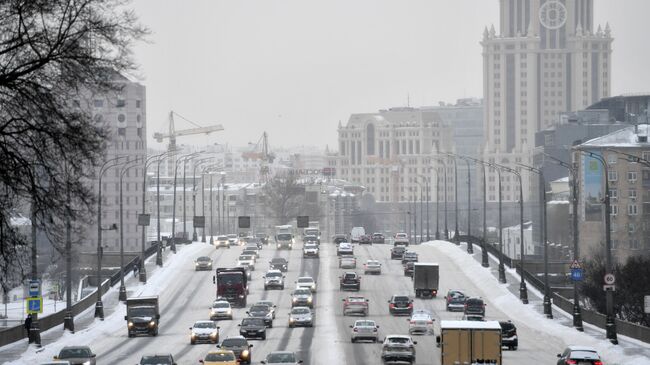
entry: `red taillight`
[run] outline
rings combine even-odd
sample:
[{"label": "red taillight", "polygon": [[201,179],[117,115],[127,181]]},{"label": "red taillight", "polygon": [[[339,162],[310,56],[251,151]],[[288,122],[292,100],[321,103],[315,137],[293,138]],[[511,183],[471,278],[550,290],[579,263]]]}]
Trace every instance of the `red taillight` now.
[{"label": "red taillight", "polygon": [[428,320],[427,323],[428,324],[433,324],[433,321],[432,320]]},{"label": "red taillight", "polygon": [[576,365],[577,363],[577,361],[575,360],[567,359],[566,362],[567,365]]},{"label": "red taillight", "polygon": [[603,365],[603,362],[599,360],[598,360],[594,362],[594,365]]},{"label": "red taillight", "polygon": [[409,308],[413,308],[413,303],[409,303],[408,309]]},{"label": "red taillight", "polygon": [[389,308],[394,309],[395,305],[392,303],[390,303],[389,306]]},{"label": "red taillight", "polygon": [[415,321],[411,320],[410,323],[411,325],[415,325],[417,323]]},{"label": "red taillight", "polygon": [[358,332],[358,329],[357,328],[353,328],[353,332]]},{"label": "red taillight", "polygon": [[433,290],[432,293],[434,296],[437,295],[437,290]]}]

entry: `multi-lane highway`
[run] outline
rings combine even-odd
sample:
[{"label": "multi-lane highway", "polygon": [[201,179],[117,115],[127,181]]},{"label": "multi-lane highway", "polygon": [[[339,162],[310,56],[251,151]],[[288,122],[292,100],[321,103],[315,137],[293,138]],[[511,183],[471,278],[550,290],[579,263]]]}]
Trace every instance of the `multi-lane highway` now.
[{"label": "multi-lane highway", "polygon": [[[343,316],[341,299],[350,293],[339,292],[338,277],[344,270],[338,268],[335,245],[323,242],[320,259],[302,259],[300,243],[290,251],[277,251],[272,245],[264,247],[257,262],[250,288],[249,304],[262,299],[273,301],[277,306],[274,326],[268,330],[266,340],[251,340],[254,346],[252,350],[254,363],[258,363],[269,352],[277,350],[295,350],[306,364],[318,364],[325,360],[338,358],[349,364],[372,364],[380,362],[381,345],[369,343],[350,343],[350,326],[356,318]],[[214,345],[205,344],[189,345],[189,327],[197,320],[207,319],[210,305],[215,298],[215,287],[212,281],[213,272],[194,270],[193,257],[183,257],[185,261],[175,266],[179,268],[159,293],[162,314],[160,332],[157,337],[127,338],[126,326],[105,333],[90,345],[97,354],[98,364],[136,364],[143,354],[172,353],[179,364],[197,363]],[[355,252],[359,265],[357,272],[362,273],[361,264],[371,258],[382,262],[382,275],[362,275],[362,289],[360,293],[370,300],[370,317],[380,325],[380,338],[388,334],[408,334],[408,323],[405,317],[389,316],[387,301],[392,294],[401,293],[411,294],[411,279],[403,275],[401,261],[390,259],[390,245],[377,245],[356,247]],[[561,341],[535,330],[534,324],[517,323],[521,344],[517,351],[504,351],[504,360],[508,363],[518,360],[538,360],[542,363],[552,363],[564,345]],[[318,291],[315,296],[316,325],[312,328],[289,328],[287,324],[290,305],[290,292],[298,276],[312,276],[318,282]],[[483,295],[482,291],[456,265],[445,258],[434,246],[413,246],[409,248],[419,253],[421,261],[434,261],[440,264],[442,293],[451,288],[463,289],[471,295]],[[263,290],[262,276],[268,266],[267,261],[276,256],[286,257],[289,262],[285,290]],[[209,255],[215,262],[215,267],[226,267],[234,265],[241,248],[215,249],[209,245],[196,243],[203,246],[196,255]],[[417,336],[417,364],[438,364],[440,354],[435,345],[435,336]],[[446,312],[442,297],[431,300],[416,299],[414,308],[431,310],[437,319],[458,319],[462,314]],[[234,309],[234,320],[219,321],[221,339],[238,333],[238,323],[245,315],[245,309]],[[507,308],[499,308],[487,299],[487,318],[492,319],[507,319]]]},{"label": "multi-lane highway", "polygon": [[[350,327],[358,317],[343,316],[341,299],[355,292],[339,292],[338,276],[346,270],[339,269],[335,244],[322,242],[320,258],[302,259],[302,245],[299,241],[293,250],[276,250],[273,245],[266,246],[261,250],[250,285],[249,306],[259,300],[272,300],[277,306],[273,328],[267,329],[267,340],[251,340],[253,363],[258,364],[270,351],[283,350],[295,351],[305,364],[380,364],[381,345],[372,343],[350,343]],[[239,246],[217,249],[205,243],[194,243],[174,258],[161,276],[151,278],[152,285],[145,294],[157,293],[160,298],[161,315],[160,332],[157,337],[127,338],[126,323],[121,320],[92,330],[92,336],[84,337],[83,332],[66,336],[66,343],[89,345],[97,355],[97,364],[137,364],[143,354],[172,353],[178,364],[197,364],[214,345],[208,344],[190,345],[189,328],[195,321],[208,319],[209,307],[215,298],[214,271],[194,271],[194,259],[204,254],[214,259],[214,267],[233,267],[241,250]],[[400,261],[390,259],[390,245],[355,245],[355,254],[359,267],[355,270],[362,275],[360,294],[369,299],[369,318],[378,322],[380,341],[387,334],[408,334],[407,317],[394,317],[389,314],[387,300],[394,294],[407,294],[412,296],[411,279],[403,275],[403,268]],[[469,277],[456,261],[449,259],[448,243],[437,242],[431,245],[412,246],[408,249],[418,252],[420,262],[437,262],[440,266],[440,296],[432,300],[416,299],[414,309],[427,309],[434,314],[437,332],[440,319],[461,319],[462,313],[445,311],[444,293],[449,289],[463,289],[468,295],[484,297],[487,304],[487,319],[505,320],[512,309],[498,306],[503,302],[503,294],[488,293],[481,283],[485,278]],[[555,364],[557,354],[567,345],[560,336],[555,336],[541,329],[538,323],[523,323],[515,318],[519,339],[519,348],[515,351],[504,351],[504,364],[534,363]],[[311,276],[317,281],[318,289],[315,298],[316,325],[312,328],[288,328],[288,315],[294,282],[300,276]],[[262,277],[272,257],[286,257],[289,262],[285,290],[264,290]],[[440,364],[440,351],[433,335],[416,336],[417,364]],[[237,323],[246,315],[246,309],[236,308],[234,312],[234,320],[219,321],[221,339],[239,334]],[[369,259],[379,260],[383,266],[381,275],[363,275],[362,264]],[[123,307],[114,314],[122,315]],[[47,345],[50,350],[58,344]],[[39,361],[46,359],[36,356]]]}]

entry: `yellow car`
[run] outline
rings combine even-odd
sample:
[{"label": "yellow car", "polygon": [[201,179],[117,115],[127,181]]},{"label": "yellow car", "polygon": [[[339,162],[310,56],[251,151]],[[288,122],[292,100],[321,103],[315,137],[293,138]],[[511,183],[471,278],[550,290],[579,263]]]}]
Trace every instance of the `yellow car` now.
[{"label": "yellow car", "polygon": [[199,360],[199,362],[205,365],[238,365],[237,357],[235,355],[233,351],[227,350],[219,350],[215,351],[211,351],[207,354],[203,360]]}]

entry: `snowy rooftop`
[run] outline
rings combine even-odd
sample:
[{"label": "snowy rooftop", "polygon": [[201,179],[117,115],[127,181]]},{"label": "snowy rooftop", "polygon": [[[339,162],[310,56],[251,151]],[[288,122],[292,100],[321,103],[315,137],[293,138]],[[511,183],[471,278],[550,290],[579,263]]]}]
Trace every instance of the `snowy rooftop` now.
[{"label": "snowy rooftop", "polygon": [[569,177],[567,176],[568,177],[563,177],[555,180],[551,182],[554,183],[568,183],[569,181]]},{"label": "snowy rooftop", "polygon": [[[647,137],[650,132],[650,126],[646,124],[639,124],[641,125],[624,128],[604,136],[592,139],[578,146],[582,149],[586,147],[635,147],[650,146],[647,140]],[[639,142],[638,136],[646,137],[646,142]],[[638,127],[638,131],[634,131],[637,129]]]}]

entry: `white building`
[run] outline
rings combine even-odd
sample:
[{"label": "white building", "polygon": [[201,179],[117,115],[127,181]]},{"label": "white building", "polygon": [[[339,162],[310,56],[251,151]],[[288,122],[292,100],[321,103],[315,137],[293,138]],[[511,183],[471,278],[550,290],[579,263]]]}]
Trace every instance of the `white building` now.
[{"label": "white building", "polygon": [[[535,133],[552,126],[562,112],[584,109],[610,93],[612,39],[609,24],[604,29],[593,22],[594,0],[500,0],[500,26],[498,31],[493,27],[485,29],[482,42],[483,54],[485,133],[484,160],[512,166],[516,163],[531,164]],[[506,174],[503,183],[503,201],[517,201],[517,183],[511,174]],[[496,172],[491,172],[489,179],[488,199],[495,202],[498,198]],[[525,198],[530,194],[528,174],[523,170]]]},{"label": "white building", "polygon": [[[503,228],[502,233],[504,247],[503,248],[503,253],[508,257],[515,259],[521,259],[521,232],[520,225]],[[535,246],[532,239],[532,222],[524,222],[524,245],[525,255],[535,255]]]}]

